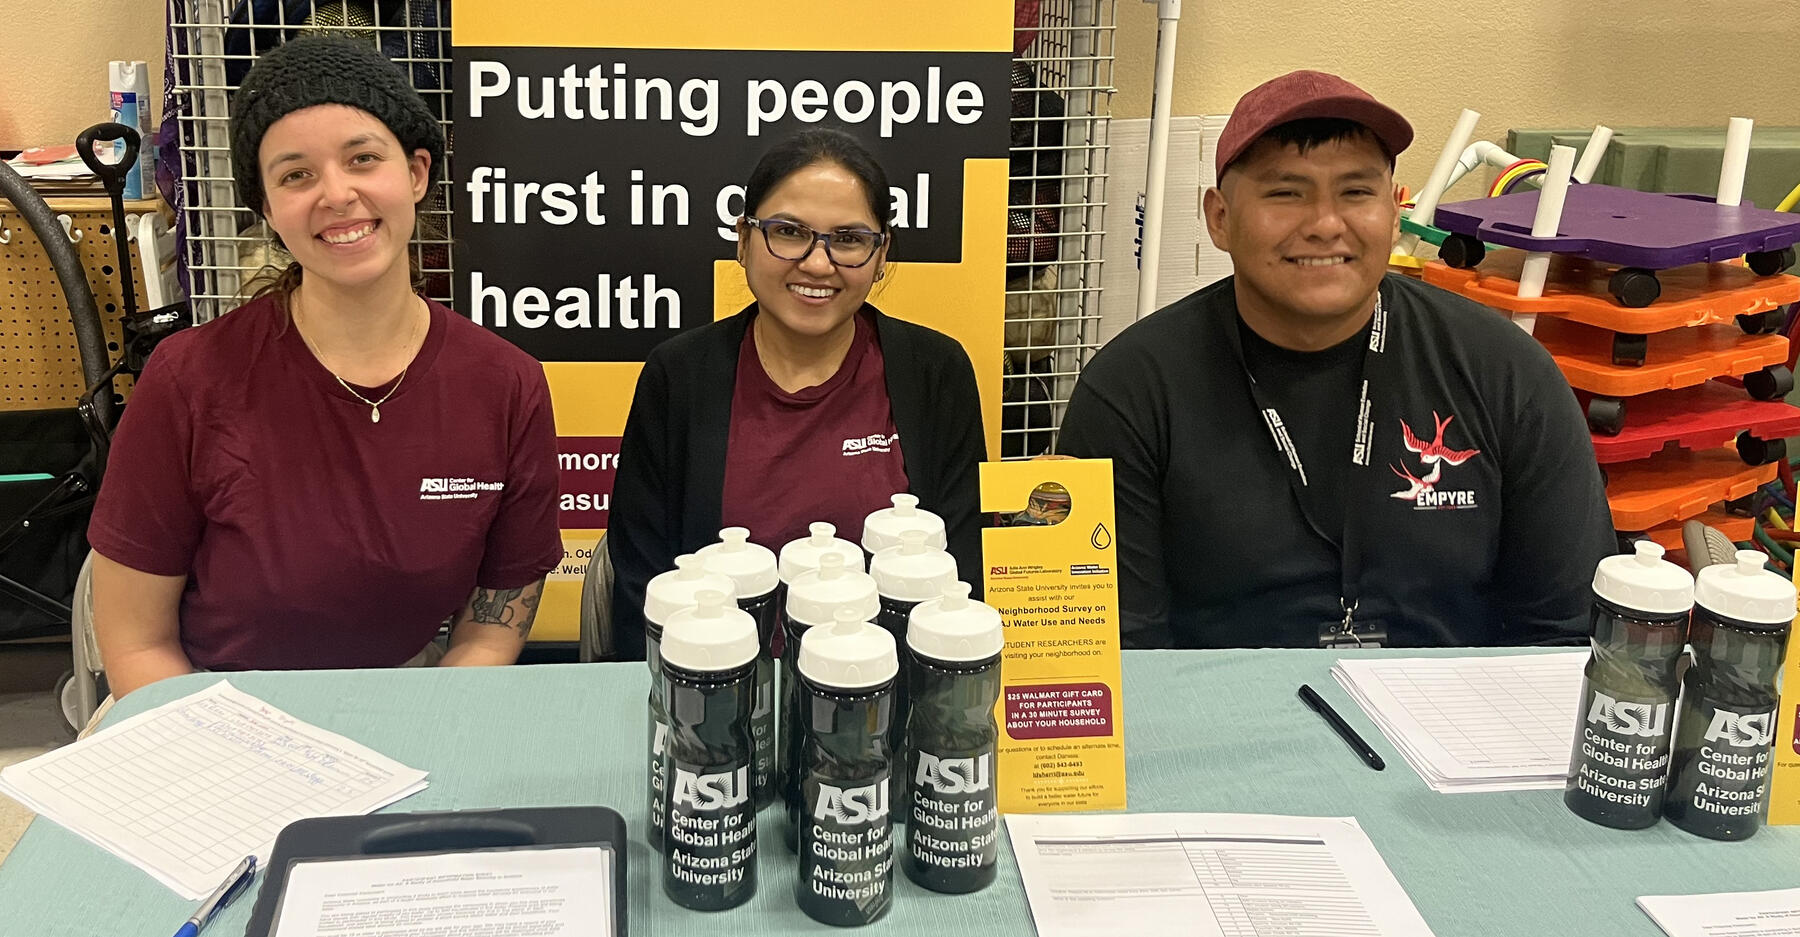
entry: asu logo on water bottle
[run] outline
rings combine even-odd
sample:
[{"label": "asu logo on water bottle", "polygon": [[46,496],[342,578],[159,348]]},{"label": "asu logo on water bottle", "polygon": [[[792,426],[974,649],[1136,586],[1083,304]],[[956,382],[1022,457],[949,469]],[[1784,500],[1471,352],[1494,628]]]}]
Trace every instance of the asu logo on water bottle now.
[{"label": "asu logo on water bottle", "polygon": [[846,789],[827,784],[820,784],[815,816],[816,820],[831,820],[845,824],[858,824],[878,821],[885,822],[890,810],[886,779],[884,777],[870,785]]},{"label": "asu logo on water bottle", "polygon": [[748,801],[750,794],[747,765],[730,772],[699,775],[677,768],[671,803],[677,806],[686,805],[696,810],[711,811],[736,807]]},{"label": "asu logo on water bottle", "polygon": [[1724,710],[1716,710],[1704,736],[1707,741],[1721,742],[1737,748],[1760,748],[1768,746],[1772,742],[1774,729],[1774,712],[1741,714]]},{"label": "asu logo on water bottle", "polygon": [[975,793],[989,789],[991,785],[991,752],[972,758],[944,758],[919,750],[915,784],[920,787],[929,787],[941,794]]},{"label": "asu logo on water bottle", "polygon": [[1668,725],[1669,703],[1654,704],[1620,701],[1597,689],[1593,694],[1593,702],[1588,714],[1587,723],[1600,723],[1606,731],[1618,735],[1654,738],[1664,733]]}]

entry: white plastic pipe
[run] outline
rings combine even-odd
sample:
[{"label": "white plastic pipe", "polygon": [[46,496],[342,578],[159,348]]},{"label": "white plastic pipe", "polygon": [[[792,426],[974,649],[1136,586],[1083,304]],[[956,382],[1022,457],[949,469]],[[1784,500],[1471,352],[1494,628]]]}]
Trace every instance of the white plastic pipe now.
[{"label": "white plastic pipe", "polygon": [[[1552,146],[1545,183],[1539,198],[1531,232],[1534,238],[1554,237],[1558,231],[1575,159],[1575,148],[1566,146]],[[1520,298],[1534,298],[1542,296],[1552,256],[1550,252],[1529,252],[1524,262],[1517,293]],[[1512,320],[1529,334],[1535,330],[1536,314],[1516,314]]]},{"label": "white plastic pipe", "polygon": [[1471,143],[1463,150],[1446,183],[1445,190],[1452,188],[1466,175],[1485,163],[1498,169],[1503,169],[1518,161],[1517,157],[1490,141],[1478,140]]},{"label": "white plastic pipe", "polygon": [[[1443,193],[1447,188],[1452,169],[1458,164],[1459,157],[1468,145],[1480,116],[1478,112],[1464,108],[1415,204],[1411,217],[1420,224],[1430,225],[1434,219],[1436,208]],[[1408,234],[1402,236],[1399,248],[1400,254],[1415,255],[1419,240],[1419,236]]]},{"label": "white plastic pipe", "polygon": [[1589,183],[1596,171],[1613,135],[1612,129],[1603,125],[1596,125],[1581,153],[1580,158],[1572,174],[1572,181],[1583,184]]},{"label": "white plastic pipe", "polygon": [[1753,123],[1749,118],[1734,117],[1729,121],[1716,200],[1718,205],[1734,207],[1740,205]]},{"label": "white plastic pipe", "polygon": [[1140,319],[1155,311],[1157,304],[1167,162],[1168,157],[1176,46],[1181,0],[1144,0],[1156,3],[1159,23],[1151,120],[1149,132],[1144,214],[1140,242],[1138,289],[1136,317]]}]

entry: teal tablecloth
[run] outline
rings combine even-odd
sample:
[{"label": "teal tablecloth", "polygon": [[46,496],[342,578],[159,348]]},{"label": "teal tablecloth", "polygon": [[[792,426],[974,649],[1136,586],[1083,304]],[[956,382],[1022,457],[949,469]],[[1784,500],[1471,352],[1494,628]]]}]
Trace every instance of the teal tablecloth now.
[{"label": "teal tablecloth", "polygon": [[[1327,674],[1334,653],[1318,651],[1127,652],[1125,705],[1130,807],[1136,811],[1250,812],[1355,816],[1439,937],[1557,935],[1654,937],[1660,932],[1632,903],[1637,895],[1767,889],[1800,885],[1800,828],[1772,828],[1741,844],[1701,840],[1665,824],[1632,833],[1599,828],[1569,815],[1556,792],[1445,795],[1431,792]],[[445,810],[527,805],[605,804],[621,811],[636,834],[642,826],[645,670],[640,663],[499,668],[234,674],[233,684],[303,719],[362,742],[408,765],[430,770],[430,787],[389,810]],[[194,907],[145,875],[53,824],[35,821],[0,871],[0,935],[28,937],[168,937]],[[682,910],[663,897],[655,854],[638,838],[630,850],[630,924],[632,935],[745,935],[836,932],[801,915],[791,898],[794,865],[768,812],[757,897],[740,909],[710,915]],[[897,874],[894,910],[866,933],[972,937],[1033,934],[1031,918],[1010,852],[1003,848],[996,885],[972,896],[942,896],[923,891]],[[1389,761],[1386,772],[1370,771],[1294,695],[1303,680],[1318,689]],[[173,679],[136,693],[110,713],[109,722],[193,692],[221,675]],[[247,895],[208,928],[207,935],[240,935],[253,902]],[[1138,933],[1121,920],[1119,934]]]}]

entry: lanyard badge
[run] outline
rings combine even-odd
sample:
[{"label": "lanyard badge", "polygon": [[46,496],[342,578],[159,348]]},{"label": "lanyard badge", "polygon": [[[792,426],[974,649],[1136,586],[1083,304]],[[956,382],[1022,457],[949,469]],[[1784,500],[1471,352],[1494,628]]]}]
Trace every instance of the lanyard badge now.
[{"label": "lanyard badge", "polygon": [[[1357,620],[1361,563],[1360,524],[1364,498],[1353,484],[1345,514],[1339,555],[1341,572],[1340,617],[1319,626],[1319,647],[1381,647],[1389,640],[1386,628],[1377,623]],[[1363,361],[1355,431],[1350,459],[1355,470],[1367,469],[1373,455],[1372,380],[1376,360],[1384,353],[1389,331],[1388,314],[1378,291],[1370,323],[1369,337]],[[1298,490],[1308,485],[1304,463],[1282,416],[1263,396],[1246,361],[1236,327],[1227,333],[1246,376],[1250,391],[1272,441],[1289,465],[1288,481],[1302,514],[1306,516],[1306,502]],[[1307,516],[1308,523],[1329,542],[1337,542]]]}]

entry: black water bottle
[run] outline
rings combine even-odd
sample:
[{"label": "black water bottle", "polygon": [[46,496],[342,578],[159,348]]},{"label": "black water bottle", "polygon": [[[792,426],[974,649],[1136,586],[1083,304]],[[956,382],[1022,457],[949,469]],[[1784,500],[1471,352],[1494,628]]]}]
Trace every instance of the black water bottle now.
[{"label": "black water bottle", "polygon": [[665,626],[676,612],[692,606],[700,591],[722,591],[732,594],[733,584],[727,577],[706,574],[698,556],[684,554],[675,559],[676,568],[653,577],[646,585],[644,609],[646,659],[650,674],[648,701],[646,837],[652,848],[660,852],[663,848],[667,805],[663,760],[667,731],[667,720],[660,647]]},{"label": "black water bottle", "polygon": [[750,727],[759,641],[754,619],[729,604],[728,592],[706,591],[696,596],[697,605],[676,613],[666,627],[661,648],[669,729],[664,761],[669,792],[662,889],[677,905],[696,910],[720,910],[741,905],[756,893],[757,816],[753,779],[754,746]]},{"label": "black water bottle", "polygon": [[780,624],[777,559],[773,551],[749,541],[750,531],[742,527],[730,527],[719,531],[721,541],[697,551],[707,571],[727,576],[735,582],[738,608],[751,615],[757,624],[760,644],[756,674],[756,694],[752,717],[752,730],[756,754],[753,775],[758,808],[773,802],[777,787],[776,758],[776,675],[774,639]]},{"label": "black water bottle", "polygon": [[[844,557],[832,552],[821,556],[818,571],[800,575],[787,587],[783,618],[784,644],[779,678],[782,691],[779,728],[778,765],[779,783],[786,811],[791,815],[799,808],[799,790],[803,684],[798,676],[797,663],[802,637],[810,628],[831,624],[840,610],[850,610],[859,621],[873,621],[879,613],[879,601],[874,581],[858,566],[847,565]],[[790,849],[798,849],[798,831],[792,823],[784,825],[785,840]]]},{"label": "black water bottle", "polygon": [[[945,588],[958,582],[956,560],[951,554],[928,545],[926,531],[911,528],[900,533],[901,545],[882,549],[871,558],[869,571],[877,586],[880,610],[875,622],[895,637],[897,646],[905,648],[908,621],[914,609],[922,602],[942,596]],[[890,742],[894,751],[902,751],[911,694],[909,688],[909,668],[902,667],[895,683],[895,714]],[[902,805],[905,786],[902,774],[897,771],[892,780],[891,799],[897,805]],[[903,807],[890,813],[894,822],[901,822],[908,814]]]},{"label": "black water bottle", "polygon": [[1570,811],[1592,822],[1624,830],[1652,826],[1662,815],[1679,683],[1677,668],[1685,644],[1694,591],[1693,578],[1686,570],[1664,560],[1662,546],[1646,540],[1637,542],[1634,555],[1610,556],[1600,561],[1594,575],[1590,625],[1592,651],[1581,692],[1576,734],[1564,800]]},{"label": "black water bottle", "polygon": [[1691,662],[1684,679],[1671,776],[1663,813],[1674,825],[1697,835],[1720,840],[1742,840],[1754,835],[1763,824],[1774,757],[1772,748],[1779,698],[1777,684],[1796,607],[1796,593],[1791,581],[1764,568],[1765,556],[1754,550],[1741,550],[1734,565],[1713,565],[1700,570],[1695,589],[1695,608],[1690,628]]},{"label": "black water bottle", "polygon": [[903,749],[905,785],[904,811],[909,815],[901,866],[912,882],[937,892],[966,893],[983,889],[995,879],[1000,831],[995,772],[998,729],[993,711],[1001,689],[1001,655],[1004,645],[1003,623],[997,609],[969,599],[970,585],[954,581],[935,599],[913,608],[907,632],[909,684],[912,696]]},{"label": "black water bottle", "polygon": [[893,681],[899,669],[892,635],[843,608],[833,624],[805,632],[797,666],[806,691],[803,720],[801,803],[791,819],[799,825],[800,860],[795,898],[803,913],[823,923],[841,926],[867,925],[883,916],[892,904],[893,850],[888,782],[895,766],[888,739],[893,710]]}]

